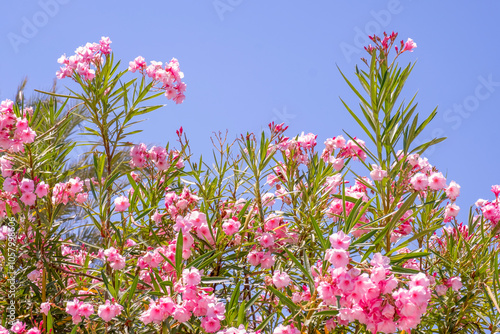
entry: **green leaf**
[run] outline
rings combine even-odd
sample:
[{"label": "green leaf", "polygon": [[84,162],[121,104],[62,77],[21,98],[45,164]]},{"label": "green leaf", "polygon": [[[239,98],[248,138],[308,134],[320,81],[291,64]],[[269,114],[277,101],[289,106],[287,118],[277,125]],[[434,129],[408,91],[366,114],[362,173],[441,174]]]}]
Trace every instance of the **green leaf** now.
[{"label": "green leaf", "polygon": [[416,270],[393,265],[392,267],[392,271],[393,273],[406,274],[417,274],[421,272],[417,270]]},{"label": "green leaf", "polygon": [[246,311],[259,299],[261,295],[258,293],[257,293],[246,303],[245,310]]},{"label": "green leaf", "polygon": [[181,277],[182,269],[182,260],[183,260],[182,256],[183,250],[183,237],[182,230],[179,230],[176,246],[176,251],[175,258],[176,262],[175,264],[177,273],[177,277]]},{"label": "green leaf", "polygon": [[231,280],[229,278],[225,277],[220,277],[212,276],[210,277],[205,277],[201,279],[202,283],[209,284],[226,284],[231,282]]},{"label": "green leaf", "polygon": [[[131,303],[133,296],[134,298],[135,291],[139,281],[139,275],[137,275],[134,279],[130,288],[128,295],[128,299],[127,303]],[[123,299],[122,297],[122,301],[123,303]],[[125,294],[124,297],[126,296]]]},{"label": "green leaf", "polygon": [[283,304],[287,306],[292,313],[294,313],[298,310],[298,306],[287,296],[280,291],[275,288],[271,286],[267,287],[272,291],[274,295],[278,297]]},{"label": "green leaf", "polygon": [[272,318],[276,315],[272,314],[271,315],[267,317],[264,321],[262,321],[258,327],[257,326],[256,330],[260,330],[264,329],[267,325],[272,319]]},{"label": "green leaf", "polygon": [[50,309],[47,315],[47,331],[48,333],[51,329],[53,332],[53,319]]},{"label": "green leaf", "polygon": [[241,291],[240,292],[241,281],[238,281],[231,295],[229,303],[226,304],[226,311],[233,311],[238,302]]},{"label": "green leaf", "polygon": [[115,299],[118,299],[116,292],[116,291],[110,283],[104,271],[105,270],[101,270],[101,276],[105,285],[107,289]]},{"label": "green leaf", "polygon": [[242,301],[242,302],[240,305],[238,312],[237,325],[243,324],[245,320],[245,315],[246,305],[245,301]]},{"label": "green leaf", "polygon": [[429,253],[425,252],[413,252],[411,253],[406,253],[395,255],[391,257],[390,256],[391,262],[392,263],[399,263],[405,261],[409,259],[421,257],[425,257],[429,255]]},{"label": "green leaf", "polygon": [[310,217],[311,219],[311,223],[321,244],[324,251],[325,250],[329,248],[329,242],[326,241],[323,235],[323,232],[319,226],[315,218],[311,215]]},{"label": "green leaf", "polygon": [[325,316],[329,316],[329,317],[337,315],[339,311],[337,310],[329,310],[325,311],[315,312],[313,315],[313,317]]},{"label": "green leaf", "polygon": [[76,334],[77,332],[78,327],[79,329],[79,324],[78,324],[74,326],[73,329],[70,334]]},{"label": "green leaf", "polygon": [[294,255],[292,252],[291,252],[285,247],[284,249],[290,258],[301,272],[305,275],[309,282],[309,286],[311,290],[311,294],[314,290],[314,280],[310,272],[306,270],[302,264],[298,260]]}]

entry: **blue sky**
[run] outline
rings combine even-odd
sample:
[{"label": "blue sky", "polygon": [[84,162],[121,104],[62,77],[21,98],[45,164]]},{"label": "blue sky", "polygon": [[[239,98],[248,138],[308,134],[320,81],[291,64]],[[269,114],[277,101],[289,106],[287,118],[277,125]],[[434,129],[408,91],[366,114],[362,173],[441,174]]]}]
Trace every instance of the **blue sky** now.
[{"label": "blue sky", "polygon": [[[337,70],[336,65],[353,80],[354,65],[360,64],[365,35],[393,30],[399,32],[399,39],[413,38],[418,45],[416,52],[404,54],[400,62],[418,61],[406,87],[406,97],[418,91],[419,113],[425,116],[437,105],[438,115],[425,132],[422,139],[444,136],[449,138],[427,154],[430,162],[463,187],[459,203],[464,211],[479,198],[491,198],[490,185],[500,183],[498,164],[500,160],[498,134],[500,96],[499,37],[500,28],[497,22],[500,2],[442,1],[422,4],[416,1],[283,1],[240,0],[130,1],[24,0],[1,2],[0,7],[4,14],[0,28],[0,99],[12,98],[18,84],[25,76],[29,77],[28,90],[50,88],[58,68],[57,59],[63,53],[72,54],[76,47],[109,35],[115,56],[127,62],[140,54],[148,60],[168,61],[173,57],[178,58],[188,86],[186,102],[178,106],[172,103],[148,116],[140,140],[153,145],[175,140],[175,129],[183,126],[189,136],[194,152],[206,154],[210,152],[212,131],[228,129],[232,139],[241,133],[261,131],[270,121],[285,122],[290,126],[290,135],[304,131],[317,134],[319,143],[344,131],[363,138],[362,132],[342,106],[339,96],[355,109],[357,102]],[[68,79],[59,83],[61,88],[70,83]]]}]

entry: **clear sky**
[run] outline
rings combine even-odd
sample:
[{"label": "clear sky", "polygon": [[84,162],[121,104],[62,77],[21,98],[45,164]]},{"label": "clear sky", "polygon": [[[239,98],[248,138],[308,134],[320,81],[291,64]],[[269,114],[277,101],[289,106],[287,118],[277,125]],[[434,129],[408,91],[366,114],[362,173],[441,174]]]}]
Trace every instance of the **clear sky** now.
[{"label": "clear sky", "polygon": [[[404,54],[400,62],[419,60],[406,87],[406,97],[418,91],[419,113],[425,116],[437,105],[439,114],[424,134],[424,139],[442,135],[449,138],[427,155],[430,162],[463,187],[459,203],[464,211],[479,198],[491,198],[490,185],[500,184],[498,127],[500,123],[500,48],[499,1],[439,1],[427,2],[395,0],[384,1],[280,0],[197,0],[171,1],[21,0],[1,2],[2,19],[0,25],[0,99],[12,98],[17,86],[25,76],[29,77],[28,90],[50,88],[58,68],[57,59],[63,53],[72,54],[78,46],[110,36],[115,57],[127,62],[140,54],[148,60],[168,61],[173,57],[178,58],[187,84],[187,99],[179,106],[172,103],[148,116],[141,139],[150,144],[164,144],[175,139],[175,129],[183,126],[191,140],[194,152],[206,154],[211,150],[210,136],[213,131],[228,129],[232,138],[248,131],[261,131],[270,121],[285,122],[290,126],[290,135],[304,131],[317,134],[321,149],[326,138],[342,134],[342,129],[361,138],[366,137],[343,108],[339,95],[354,108],[358,103],[336,69],[337,64],[352,80],[354,67],[362,56],[367,34],[397,31],[400,39],[413,38],[418,45],[416,52]],[[71,81],[60,81],[61,89]]]}]

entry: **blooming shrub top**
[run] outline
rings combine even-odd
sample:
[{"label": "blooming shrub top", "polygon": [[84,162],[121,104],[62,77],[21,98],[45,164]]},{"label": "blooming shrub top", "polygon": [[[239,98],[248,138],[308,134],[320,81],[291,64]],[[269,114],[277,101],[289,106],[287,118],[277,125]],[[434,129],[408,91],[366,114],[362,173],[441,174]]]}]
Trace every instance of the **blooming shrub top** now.
[{"label": "blooming shrub top", "polygon": [[[186,87],[176,58],[165,64],[137,57],[121,73],[114,62],[108,37],[78,48],[72,57],[61,56],[58,78],[70,77],[80,85],[83,92],[64,95],[48,92],[49,98],[29,107],[7,100],[0,103],[0,114],[4,116],[1,168],[0,215],[3,219],[0,232],[2,278],[8,287],[2,290],[0,333],[218,333],[222,334],[267,333],[282,334],[348,332],[419,332],[498,331],[500,317],[498,305],[498,234],[500,185],[492,188],[495,200],[479,200],[467,223],[458,222],[460,185],[448,179],[424,157],[425,150],[441,138],[414,148],[414,141],[436,113],[419,123],[413,102],[397,105],[397,99],[413,65],[400,68],[393,60],[417,46],[410,38],[395,48],[397,34],[370,37],[374,45],[365,47],[371,59],[363,59],[369,70],[356,72],[363,94],[342,74],[360,100],[361,113],[355,113],[345,105],[364,131],[359,138],[348,134],[322,139],[311,133],[289,136],[285,125],[271,123],[258,141],[254,134],[243,135],[233,143],[216,134],[213,166],[194,158],[182,128],[177,131],[178,147],[134,144],[127,139],[138,116],[159,108],[145,103],[160,95],[182,104]],[[81,162],[68,168],[66,163],[74,145],[69,133],[81,121],[90,149]],[[143,75],[138,79],[124,80],[131,72]],[[65,105],[68,99],[76,102],[68,112]],[[34,301],[30,306],[18,301],[27,299]],[[365,167],[364,175],[353,171]],[[397,56],[389,59],[392,48]]]}]

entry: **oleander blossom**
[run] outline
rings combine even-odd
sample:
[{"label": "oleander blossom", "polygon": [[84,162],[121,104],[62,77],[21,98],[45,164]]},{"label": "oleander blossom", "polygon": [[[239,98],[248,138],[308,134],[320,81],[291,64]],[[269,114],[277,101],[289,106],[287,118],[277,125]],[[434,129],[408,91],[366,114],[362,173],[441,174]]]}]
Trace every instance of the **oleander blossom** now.
[{"label": "oleander blossom", "polygon": [[375,181],[380,181],[387,177],[387,171],[381,169],[381,167],[375,164],[372,165],[372,170],[370,173],[370,177]]},{"label": "oleander blossom", "polygon": [[105,304],[98,307],[98,316],[102,318],[105,322],[108,322],[119,315],[123,310],[122,306],[113,302],[106,300]]},{"label": "oleander blossom", "polygon": [[130,205],[129,200],[127,197],[123,196],[118,196],[114,201],[115,207],[115,211],[118,212],[123,212],[127,210]]},{"label": "oleander blossom", "polygon": [[291,282],[291,280],[288,274],[284,272],[276,271],[275,272],[272,279],[274,285],[279,289],[289,286]]},{"label": "oleander blossom", "polygon": [[[28,125],[29,121],[25,118],[18,118],[14,112],[15,105],[13,101],[7,99],[0,102],[0,149],[6,150],[10,152],[24,152],[24,145],[27,144],[33,143],[36,137],[36,133]],[[6,156],[3,156],[0,161],[1,172],[3,177],[8,177],[12,175],[12,162],[10,158]]]},{"label": "oleander blossom", "polygon": [[12,326],[10,330],[14,333],[17,334],[21,334],[25,332],[26,328],[26,324],[20,321],[16,321]]},{"label": "oleander blossom", "polygon": [[84,319],[81,318],[87,317],[87,318],[94,313],[94,307],[89,303],[84,303],[76,298],[72,301],[68,301],[66,305],[66,312],[70,315],[72,316],[72,320],[74,324],[78,324],[79,323]]},{"label": "oleander blossom", "polygon": [[49,302],[45,302],[40,305],[40,312],[41,312],[46,315],[48,315],[48,313],[50,310],[51,306]]},{"label": "oleander blossom", "polygon": [[102,253],[105,257],[111,268],[116,270],[120,270],[124,268],[126,264],[125,258],[113,247],[107,249]]},{"label": "oleander blossom", "polygon": [[172,100],[177,104],[181,104],[185,98],[184,92],[186,91],[186,84],[182,80],[184,76],[183,72],[180,71],[180,66],[178,60],[173,57],[169,63],[162,64],[164,63],[156,61],[151,61],[149,67],[146,63],[145,58],[139,56],[133,60],[129,62],[129,66],[128,70],[133,73],[137,71],[151,78],[157,88],[164,91],[164,95],[170,100]]},{"label": "oleander blossom", "polygon": [[75,54],[69,57],[63,55],[57,60],[61,65],[60,69],[56,72],[57,79],[62,79],[68,77],[78,76],[85,81],[91,81],[95,76],[95,69],[100,66],[104,62],[103,58],[111,52],[110,46],[111,42],[109,37],[102,37],[99,43],[86,43],[86,45],[78,47],[75,51]]},{"label": "oleander blossom", "polygon": [[[346,268],[349,261],[347,252],[350,242],[350,238],[342,232],[337,232],[330,237],[332,249],[327,250],[326,258],[333,266],[328,269],[327,273],[316,277],[317,293],[325,305],[336,305],[339,297],[341,306],[337,321],[348,323],[356,321],[366,325],[368,329],[374,332],[380,331],[390,333],[400,329],[408,330],[415,327],[421,320],[431,296],[429,279],[422,273],[411,276],[408,282],[408,289],[401,288],[397,289],[399,285],[399,281],[391,271],[390,259],[379,253],[375,254],[370,262],[371,270],[364,272],[357,268]],[[394,299],[396,307],[388,303],[388,293]]]}]

